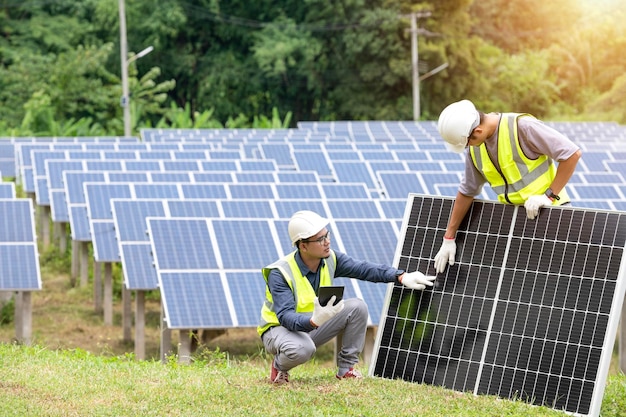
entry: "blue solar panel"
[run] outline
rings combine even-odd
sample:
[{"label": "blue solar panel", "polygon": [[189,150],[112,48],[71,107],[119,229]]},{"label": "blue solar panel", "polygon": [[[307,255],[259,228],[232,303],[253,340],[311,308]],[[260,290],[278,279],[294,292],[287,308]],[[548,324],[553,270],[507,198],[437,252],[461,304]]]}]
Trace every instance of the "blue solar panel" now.
[{"label": "blue solar panel", "polygon": [[235,177],[237,182],[242,183],[272,183],[277,182],[274,172],[267,171],[265,172],[259,172],[248,171],[242,172],[235,173]]},{"label": "blue solar panel", "polygon": [[[208,229],[207,221],[202,219],[173,219],[147,218],[148,228],[154,254],[157,271],[172,270],[188,270],[217,269],[218,265],[212,244],[211,234]],[[240,239],[244,241],[249,239]]]},{"label": "blue solar panel", "polygon": [[398,241],[398,231],[393,221],[384,220],[334,220],[335,229],[333,237],[337,244],[341,243],[342,251],[351,254],[358,254],[359,259],[366,259],[371,262],[392,265]]},{"label": "blue solar panel", "polygon": [[346,200],[332,201],[328,201],[327,203],[331,213],[331,217],[335,219],[380,219],[381,215],[374,201],[353,200],[345,199]]},{"label": "blue solar panel", "polygon": [[295,168],[295,161],[292,154],[292,147],[287,143],[263,143],[258,145],[261,152],[262,158],[267,159],[271,159],[275,160],[279,168]]},{"label": "blue solar panel", "polygon": [[579,197],[575,199],[577,201],[581,199],[602,199],[619,200],[624,198],[618,192],[617,186],[611,185],[605,185],[595,184],[593,185],[574,185],[568,186],[568,190],[572,190],[570,191]]},{"label": "blue solar panel", "polygon": [[277,172],[276,174],[280,183],[314,183],[320,181],[317,172],[311,171],[295,171],[291,172]]},{"label": "blue solar panel", "polygon": [[84,190],[88,212],[88,218],[92,220],[97,219],[112,219],[112,210],[110,204],[111,199],[116,198],[128,198],[133,197],[131,184],[126,183],[100,183],[86,182],[84,185]]},{"label": "blue solar panel", "polygon": [[15,184],[11,182],[6,182],[4,183],[0,183],[0,198],[15,198],[16,196]]},{"label": "blue solar panel", "polygon": [[234,172],[227,172],[213,171],[211,172],[194,172],[193,175],[195,182],[218,182],[227,183],[234,182]]},{"label": "blue solar panel", "polygon": [[37,290],[42,289],[34,221],[34,212],[32,199],[14,199],[0,200],[0,290]]},{"label": "blue solar panel", "polygon": [[321,184],[324,194],[327,199],[370,199],[371,196],[365,184],[361,183],[324,183]]},{"label": "blue solar panel", "polygon": [[179,184],[171,183],[148,183],[150,184],[135,183],[133,186],[134,192],[134,196],[138,198],[180,198],[181,192],[179,188]]},{"label": "blue solar panel", "polygon": [[147,227],[145,219],[148,217],[164,217],[166,213],[163,200],[151,200],[145,199],[141,200],[129,199],[116,199],[111,200],[113,215],[117,237],[120,242],[134,242],[141,241],[148,242]]},{"label": "blue solar panel", "polygon": [[275,197],[274,192],[272,185],[268,184],[228,184],[227,187],[231,198],[240,199],[244,198],[265,199],[271,199]]},{"label": "blue solar panel", "polygon": [[298,170],[311,171],[316,171],[321,178],[333,178],[333,172],[331,168],[329,160],[327,158],[325,153],[317,151],[294,151],[294,156],[296,160]]},{"label": "blue solar panel", "polygon": [[241,171],[277,171],[278,169],[275,160],[242,160],[237,162]]},{"label": "blue solar panel", "polygon": [[268,222],[260,220],[249,220],[215,220],[211,221],[214,231],[213,237],[217,243],[219,248],[222,267],[228,269],[251,269],[255,270],[278,259],[279,255],[274,245],[267,243],[272,241],[271,237],[272,233]]},{"label": "blue solar panel", "polygon": [[361,162],[334,162],[333,167],[335,175],[339,182],[351,182],[353,183],[358,182],[365,183],[369,189],[373,189],[377,187],[374,174],[367,165]]},{"label": "blue solar panel", "polygon": [[233,327],[234,323],[222,282],[219,273],[201,272],[160,272],[158,276],[167,327],[171,329],[192,329]]},{"label": "blue solar panel", "polygon": [[199,199],[220,198],[228,198],[227,193],[224,185],[220,184],[195,183],[197,184],[182,184],[181,187],[184,198],[188,199],[193,198]]},{"label": "blue solar panel", "polygon": [[383,218],[387,219],[402,220],[406,209],[406,199],[394,199],[386,200],[382,199],[377,201],[381,208],[384,214]]},{"label": "blue solar panel", "polygon": [[120,262],[120,255],[113,221],[90,221],[94,256],[95,261],[100,262]]},{"label": "blue solar panel", "polygon": [[454,186],[458,188],[461,178],[460,174],[456,173],[432,172],[421,172],[417,174],[423,179],[423,180],[429,190],[425,194],[438,195],[437,187],[438,185]]},{"label": "blue solar panel", "polygon": [[322,215],[327,216],[328,214],[322,199],[278,199],[273,202],[275,207],[278,218],[288,219],[296,212],[302,210],[311,210]]},{"label": "blue solar panel", "polygon": [[275,217],[269,200],[228,200],[219,202],[225,217],[234,218],[238,217],[241,218],[264,218],[266,219]]},{"label": "blue solar panel", "polygon": [[200,161],[200,166],[201,164],[202,171],[240,171],[238,166],[238,162],[233,160],[230,161],[226,160],[211,160],[209,161]]},{"label": "blue solar panel", "polygon": [[279,199],[322,199],[322,192],[319,183],[302,184],[304,183],[297,184],[287,183],[285,184],[276,184],[275,187]]},{"label": "blue solar panel", "polygon": [[28,199],[0,200],[0,221],[2,226],[0,229],[0,242],[33,242],[35,238],[33,226],[33,219],[32,204],[28,203]]},{"label": "blue solar panel", "polygon": [[237,318],[238,325],[242,327],[256,327],[258,324],[260,307],[263,303],[265,299],[265,281],[259,271],[242,271],[240,272],[226,273],[226,278],[233,305]]},{"label": "blue solar panel", "polygon": [[172,200],[167,202],[170,217],[219,217],[220,215],[216,201],[210,200],[182,200],[176,201]]},{"label": "blue solar panel", "polygon": [[121,245],[120,249],[121,261],[124,272],[124,285],[129,290],[152,290],[157,288],[158,282],[158,278],[153,263],[152,247],[149,243],[128,243]]},{"label": "blue solar panel", "polygon": [[378,172],[384,193],[387,198],[398,199],[406,199],[410,193],[425,193],[425,186],[418,176],[418,174],[413,172],[407,173],[398,173]]},{"label": "blue solar panel", "polygon": [[105,177],[107,178],[107,182],[150,182],[151,179],[148,172],[142,172],[114,171],[112,172],[106,172]]},{"label": "blue solar panel", "polygon": [[79,241],[91,241],[90,225],[89,223],[86,205],[79,205],[71,206],[68,207],[69,211],[69,220],[72,240]]}]

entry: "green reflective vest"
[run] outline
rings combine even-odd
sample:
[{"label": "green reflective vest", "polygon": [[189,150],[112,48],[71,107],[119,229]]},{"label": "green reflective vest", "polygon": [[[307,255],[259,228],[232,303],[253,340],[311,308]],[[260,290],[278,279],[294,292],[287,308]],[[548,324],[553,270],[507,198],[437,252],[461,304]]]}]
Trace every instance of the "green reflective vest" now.
[{"label": "green reflective vest", "polygon": [[[474,166],[483,174],[497,195],[500,202],[512,204],[521,205],[531,196],[543,194],[550,186],[556,174],[556,167],[551,158],[546,155],[542,155],[536,159],[529,159],[521,149],[518,136],[518,118],[524,116],[532,116],[528,114],[503,113],[498,128],[498,161],[501,169],[496,168],[488,153],[485,143],[477,147],[471,145],[470,153]],[[553,205],[559,205],[571,201],[565,189],[559,193],[560,200],[553,200]]]},{"label": "green reflective vest", "polygon": [[[295,258],[296,250],[283,258],[263,268],[262,271],[266,283],[265,300],[261,310],[261,319],[257,329],[260,336],[269,328],[280,324],[274,309],[273,299],[266,282],[272,269],[279,269],[283,277],[293,292],[296,306],[296,313],[312,313],[314,308],[315,291],[306,277],[302,275]],[[320,286],[328,286],[332,285],[336,267],[336,254],[331,249],[331,255],[326,259],[321,268],[320,273]]]}]

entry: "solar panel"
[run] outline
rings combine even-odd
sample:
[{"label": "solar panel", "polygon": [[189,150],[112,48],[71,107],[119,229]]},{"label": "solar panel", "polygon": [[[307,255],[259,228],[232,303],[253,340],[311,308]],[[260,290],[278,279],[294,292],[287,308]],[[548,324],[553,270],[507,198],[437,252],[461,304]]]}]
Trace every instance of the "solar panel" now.
[{"label": "solar panel", "polygon": [[405,173],[395,172],[377,172],[384,194],[386,198],[397,199],[406,199],[410,193],[425,193],[428,186],[422,182],[418,172],[409,172]]},{"label": "solar panel", "polygon": [[13,291],[38,290],[42,288],[34,220],[34,212],[32,200],[28,198],[12,199],[0,200],[0,291]]},{"label": "solar panel", "polygon": [[[623,251],[626,238],[626,213],[566,208],[544,208],[536,220],[528,220],[523,208],[476,200],[457,233],[457,258],[455,264],[439,275],[433,288],[422,292],[408,291],[397,285],[389,292],[379,331],[371,374],[383,377],[437,385],[456,390],[516,399],[581,415],[598,415],[613,348],[625,287]],[[411,195],[396,256],[399,268],[433,274],[433,258],[440,245],[454,200],[449,198]]]},{"label": "solar panel", "polygon": [[4,183],[0,183],[0,199],[7,199],[16,198],[16,194],[15,185],[13,182],[2,182]]},{"label": "solar panel", "polygon": [[264,220],[251,220],[155,218],[148,218],[147,223],[168,327],[181,329],[244,326],[255,327],[258,321],[258,312],[264,296],[264,283],[259,268],[277,259],[281,254],[271,242],[276,234],[271,222]]},{"label": "solar panel", "polygon": [[229,299],[225,293],[223,284],[219,273],[203,272],[163,272],[158,275],[163,307],[168,329],[197,329],[234,327],[233,314],[228,303]]},{"label": "solar panel", "polygon": [[156,271],[153,266],[153,260],[149,237],[147,231],[146,218],[151,216],[164,217],[219,217],[217,202],[212,200],[192,200],[112,199],[111,204],[113,212],[113,220],[124,276],[124,282],[127,289],[132,290],[151,290],[157,288],[157,278]]}]

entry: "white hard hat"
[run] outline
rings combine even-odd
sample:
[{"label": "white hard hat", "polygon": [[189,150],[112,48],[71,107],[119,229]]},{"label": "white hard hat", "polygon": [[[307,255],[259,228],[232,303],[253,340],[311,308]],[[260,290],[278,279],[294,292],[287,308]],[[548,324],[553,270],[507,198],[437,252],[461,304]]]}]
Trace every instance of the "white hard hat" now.
[{"label": "white hard hat", "polygon": [[306,239],[318,233],[330,222],[313,211],[303,210],[295,213],[291,218],[288,225],[288,231],[292,244],[295,245],[299,240]]},{"label": "white hard hat", "polygon": [[480,116],[473,103],[468,100],[461,100],[447,106],[441,113],[438,120],[438,130],[440,134],[446,142],[449,149],[454,152],[459,153],[463,152],[467,144],[468,138],[473,130],[480,124]]}]

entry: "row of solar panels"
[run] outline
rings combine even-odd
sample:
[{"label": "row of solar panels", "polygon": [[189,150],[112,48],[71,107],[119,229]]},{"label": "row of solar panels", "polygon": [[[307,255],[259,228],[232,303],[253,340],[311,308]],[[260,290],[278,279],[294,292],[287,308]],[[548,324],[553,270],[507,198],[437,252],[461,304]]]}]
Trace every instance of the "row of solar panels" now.
[{"label": "row of solar panels", "polygon": [[[388,161],[390,156],[383,153],[375,154],[377,150],[400,151],[404,150],[415,152],[404,159],[421,161],[430,159],[414,155],[420,152],[445,151],[445,147],[437,134],[434,122],[366,122],[342,122],[312,123],[309,128],[261,130],[251,129],[146,129],[142,130],[143,143],[137,142],[137,138],[94,137],[76,138],[4,138],[0,140],[0,170],[8,176],[14,176],[17,171],[14,163],[20,164],[19,157],[14,160],[14,154],[21,146],[42,146],[44,142],[68,149],[102,149],[117,142],[114,146],[116,150],[140,149],[168,149],[187,150],[203,148],[215,151],[232,152],[238,151],[247,158],[268,157],[268,153],[277,153],[280,157],[276,162],[281,163],[280,158],[285,158],[283,151],[270,149],[273,145],[278,148],[288,146],[298,150],[326,150],[332,153],[347,151],[366,151],[374,154],[372,158],[383,158]],[[613,122],[554,122],[549,123],[580,144],[584,151],[602,151],[604,159],[608,161],[615,160],[608,152],[624,150],[623,140],[626,136],[626,128]],[[310,138],[314,131],[324,135],[324,141],[302,142],[298,138]],[[370,140],[366,141],[354,140],[359,137],[359,132],[365,132]],[[246,138],[248,142],[237,142],[235,138]],[[373,160],[366,154],[361,160]],[[259,146],[267,147],[263,152]],[[407,140],[396,140],[402,138]]]},{"label": "row of solar panels", "polygon": [[[190,150],[186,160],[172,160],[152,159],[169,156],[160,152],[131,152],[129,156],[122,153],[95,151],[78,152],[59,150],[50,151],[32,150],[30,155],[33,161],[32,171],[24,170],[24,192],[35,194],[39,205],[49,205],[52,197],[48,190],[60,188],[61,175],[64,170],[81,169],[146,171],[156,170],[163,171],[175,170],[180,171],[209,171],[202,181],[212,181],[220,175],[213,170],[231,171],[245,168],[276,172],[280,171],[273,160],[232,160],[206,161],[192,159],[201,155]],[[326,166],[322,172],[333,175],[337,182],[363,182],[375,198],[380,195],[394,198],[399,196],[389,194],[382,190],[378,176],[380,171],[397,171],[407,177],[415,177],[411,172],[420,171],[416,182],[409,191],[447,195],[453,195],[440,188],[448,184],[452,187],[456,187],[463,162],[453,162],[454,168],[447,173],[440,173],[442,165],[438,162],[415,163],[412,167],[408,163],[378,162],[336,161],[330,165],[326,161],[316,164],[310,164],[312,168]],[[572,183],[580,183],[578,199],[592,199],[623,200],[623,195],[619,190],[615,190],[615,184],[623,183],[626,176],[626,164],[619,160],[608,160],[595,159],[599,153],[586,154],[580,166],[584,168],[591,167],[600,170],[583,176],[583,173],[576,173]],[[247,173],[249,180],[259,178],[261,182],[278,180],[278,176],[267,174]],[[307,181],[322,181],[319,171],[311,171],[308,175]],[[303,173],[290,171],[293,175],[293,180],[304,181]],[[121,162],[127,160],[106,160],[107,155],[113,158],[129,157],[128,162]],[[70,159],[74,158],[73,162],[65,162],[55,165],[53,161]],[[602,190],[588,184],[599,184],[605,189]],[[612,157],[622,157],[626,159],[626,155],[613,154]],[[143,154],[146,160],[136,160]],[[431,191],[427,184],[435,184]],[[608,204],[599,208],[613,208]],[[280,176],[287,177],[288,173],[281,173]],[[606,173],[607,168],[614,172]],[[308,153],[302,157],[312,156]],[[486,194],[488,198],[493,196]]]},{"label": "row of solar panels", "polygon": [[[124,262],[116,235],[117,229],[114,224],[113,209],[108,203],[112,198],[137,198],[141,197],[162,198],[192,198],[190,194],[185,194],[183,190],[190,190],[196,186],[195,197],[205,198],[210,197],[219,199],[212,203],[217,206],[218,215],[227,217],[232,214],[245,212],[250,213],[258,213],[270,207],[270,212],[281,218],[288,218],[289,214],[282,213],[278,215],[277,203],[288,196],[275,193],[267,194],[268,189],[276,189],[277,184],[271,184],[274,186],[265,187],[258,184],[223,184],[228,182],[223,177],[219,188],[212,184],[208,185],[196,184],[183,184],[184,178],[178,177],[172,181],[181,183],[172,188],[172,184],[138,184],[120,186],[113,184],[104,185],[93,183],[93,181],[101,181],[101,178],[88,177],[93,174],[97,176],[103,173],[89,172],[87,173],[77,173],[76,182],[70,187],[78,190],[77,194],[81,194],[85,200],[83,205],[70,208],[69,189],[65,189],[72,181],[65,178],[64,189],[65,194],[60,200],[66,199],[65,203],[72,228],[73,238],[86,231],[87,242],[93,238],[95,259],[107,261],[111,259]],[[463,164],[457,155],[451,154],[446,151],[442,151],[443,159],[457,160],[453,162],[455,167],[450,167],[450,172],[444,172],[448,167],[441,165],[440,161],[434,162],[435,165],[429,166],[430,160],[416,162],[414,166],[407,166],[404,160],[403,172],[389,172],[389,184],[388,188],[392,188],[391,184],[402,190],[399,197],[403,198],[410,192],[418,192],[445,195],[454,195],[459,178],[459,167]],[[187,157],[192,158],[202,157],[206,158],[211,156],[207,150],[183,150],[179,147],[180,151],[166,150],[146,152],[146,157],[152,159],[148,161],[138,161],[134,160],[124,161],[102,161],[105,150],[93,153],[95,158],[97,153],[97,162],[81,158],[80,153],[75,154],[84,170],[85,164],[95,164],[89,168],[94,168],[97,163],[103,163],[99,168],[109,171],[111,166],[118,164],[124,164],[126,169],[134,162],[138,162],[135,168],[145,171],[151,170],[150,166],[156,166],[163,171],[165,164],[171,162],[180,162],[186,171],[185,175],[190,176],[195,164],[196,168],[203,165],[198,165],[199,161],[189,160],[174,160],[176,154],[183,156],[188,152]],[[33,171],[33,187],[39,200],[46,194],[41,190],[37,192],[38,184],[45,184],[50,187],[49,183],[54,177],[58,180],[66,174],[74,175],[61,166],[58,170],[46,171],[55,161],[50,158],[57,157],[56,145],[51,145],[48,149],[54,148],[54,154],[48,154],[44,151],[39,151],[34,148],[27,152],[30,157],[30,161]],[[251,175],[256,176],[259,167],[259,163],[267,163],[262,165],[272,174],[281,173],[281,168],[274,159],[269,160],[247,160],[242,158],[240,150],[236,150],[232,153],[223,149],[213,155],[224,157],[236,157],[240,159],[209,160],[201,162],[216,162],[210,169],[223,168],[224,164],[229,166],[228,172],[243,171],[241,167],[243,163],[249,162],[254,168],[255,172],[251,172]],[[295,171],[301,174],[310,175],[312,171],[317,174],[317,180],[309,187],[305,187],[302,182],[298,184],[298,188],[320,189],[320,166],[323,172],[328,173],[341,164],[330,160],[330,151],[318,151],[302,150],[311,166],[312,170],[302,171]],[[602,175],[597,175],[594,180],[589,180],[585,177],[580,178],[580,190],[595,190],[598,195],[597,199],[602,199],[605,194],[611,192],[616,199],[623,199],[624,191],[620,186],[613,185],[602,188],[597,187],[596,180],[608,179]],[[380,207],[376,210],[370,209],[376,204],[356,204],[350,201],[343,205],[338,203],[334,210],[327,212],[328,216],[334,218],[337,208],[343,212],[362,213],[376,212],[380,215]],[[291,155],[295,148],[291,145],[287,146],[281,145],[277,146],[265,145],[260,147],[256,144],[257,149],[264,150],[268,153],[275,152],[272,156],[282,158],[281,153],[287,151]],[[255,196],[261,201],[253,201],[227,202],[223,201],[228,197],[232,198],[231,189],[239,189],[242,194],[234,196],[251,195]],[[352,161],[348,160],[344,163],[349,166],[350,174],[364,166],[369,167],[370,161]],[[401,152],[388,148],[381,153],[387,157],[392,154],[396,159],[400,154],[408,158],[411,151]],[[324,202],[323,198],[328,196],[322,194],[299,196],[301,198],[317,198],[319,204],[325,205],[329,208],[329,201]],[[597,151],[599,158],[597,162],[599,168],[606,170],[606,154]],[[341,156],[347,158],[356,151],[361,160],[364,153],[353,147],[351,151],[346,152],[336,151],[344,154]],[[434,152],[413,153],[412,157],[419,158],[426,154],[430,158]],[[406,172],[406,170],[413,171],[419,171],[431,167],[435,172],[431,173],[417,172]],[[72,212],[76,212],[76,219],[80,218],[84,221],[72,224]],[[147,172],[133,174],[132,181],[138,181],[139,175],[145,175]],[[109,172],[105,181],[110,181],[112,176],[117,174]],[[71,151],[62,151],[64,158],[69,157]],[[277,176],[265,178],[271,182],[276,182]],[[137,159],[138,151],[132,152],[127,153]],[[617,173],[611,180],[623,180]],[[38,173],[43,169],[44,175],[34,175],[39,166]],[[20,165],[27,166],[28,160],[22,160]],[[124,152],[118,149],[115,153],[119,156]],[[442,144],[438,142],[437,149],[443,149]],[[116,254],[110,257],[104,254],[107,252]],[[313,157],[321,154],[324,158],[318,159]],[[222,189],[218,194],[207,194]],[[431,191],[428,187],[432,184],[436,185]],[[123,268],[126,274],[130,266],[127,266]],[[108,236],[109,239],[101,240],[101,236]],[[170,160],[162,160],[163,156],[168,156]],[[375,177],[378,185],[381,181],[379,177]],[[393,193],[387,190],[386,198]],[[340,197],[345,198],[345,194],[338,193]],[[20,148],[28,149],[28,146],[20,146]],[[55,198],[50,198],[51,206]],[[380,155],[379,150],[374,150],[376,154]],[[93,204],[89,203],[90,198],[94,200]],[[144,163],[154,164],[156,165],[143,165]],[[93,188],[92,193],[86,190]],[[367,197],[378,197],[375,194]],[[358,206],[363,209],[354,210]],[[290,212],[296,211],[295,206]],[[24,183],[29,182],[24,177]],[[92,183],[86,178],[92,178]],[[345,181],[339,181],[343,186]],[[611,161],[619,164],[618,160]],[[609,156],[614,159],[615,154]],[[595,200],[589,204],[596,204]],[[371,181],[371,172],[368,173]],[[123,190],[119,195],[118,190]],[[105,144],[105,148],[111,145]],[[296,170],[302,167],[296,166]],[[329,161],[333,166],[330,168]],[[89,195],[93,197],[84,198]],[[22,151],[22,156],[26,154]],[[103,212],[98,214],[98,210]],[[344,186],[343,191],[347,190]],[[357,178],[365,178],[361,176]],[[396,221],[397,228],[397,216]]]}]

